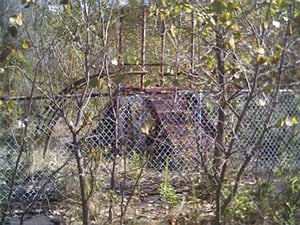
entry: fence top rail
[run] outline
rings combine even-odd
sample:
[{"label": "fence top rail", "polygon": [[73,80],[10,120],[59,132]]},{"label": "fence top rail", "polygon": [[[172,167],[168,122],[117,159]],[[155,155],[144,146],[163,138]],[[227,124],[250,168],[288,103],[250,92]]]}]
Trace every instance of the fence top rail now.
[{"label": "fence top rail", "polygon": [[[120,87],[118,91],[114,94],[112,96],[107,92],[95,92],[91,93],[90,97],[112,97],[125,95],[124,96],[130,95],[141,94],[149,95],[150,94],[169,94],[179,92],[188,92],[209,93],[209,90],[198,90],[186,88],[168,87],[151,87],[147,88],[135,87]],[[50,100],[68,98],[79,98],[83,95],[79,93],[74,93],[76,94],[67,94],[47,95],[25,96],[0,96],[0,101],[19,101],[40,100]],[[279,93],[283,94],[286,93],[292,93],[296,94],[300,93],[300,89],[281,89],[280,88]],[[245,89],[246,90],[241,90],[240,89],[239,94],[247,93],[250,91]]]}]

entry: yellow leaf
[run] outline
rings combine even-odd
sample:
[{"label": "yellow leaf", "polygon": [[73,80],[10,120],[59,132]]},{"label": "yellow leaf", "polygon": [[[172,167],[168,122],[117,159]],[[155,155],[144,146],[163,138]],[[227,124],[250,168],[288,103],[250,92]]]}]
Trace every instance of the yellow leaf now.
[{"label": "yellow leaf", "polygon": [[281,118],[279,126],[282,127],[284,127],[285,123],[285,121],[286,120],[282,119]]},{"label": "yellow leaf", "polygon": [[263,64],[267,61],[267,57],[262,55],[258,55],[256,59],[256,62],[259,64]]},{"label": "yellow leaf", "polygon": [[66,5],[66,14],[70,15],[71,13],[71,9],[72,7],[70,2],[69,1]]},{"label": "yellow leaf", "polygon": [[144,134],[149,135],[150,125],[146,123],[144,123],[141,127],[141,132]]},{"label": "yellow leaf", "polygon": [[21,46],[22,48],[26,50],[27,49],[30,47],[30,42],[27,40],[23,40]]},{"label": "yellow leaf", "polygon": [[226,22],[230,20],[231,18],[231,13],[229,12],[225,12],[220,15],[220,19],[222,22]]},{"label": "yellow leaf", "polygon": [[297,117],[292,117],[291,120],[292,124],[294,124],[294,125],[298,124],[298,122],[296,118]]},{"label": "yellow leaf", "polygon": [[98,156],[97,155],[97,149],[93,148],[92,150],[91,148],[91,155],[94,157]]},{"label": "yellow leaf", "polygon": [[280,55],[278,54],[274,55],[270,58],[270,63],[273,64],[277,63],[280,58]]}]

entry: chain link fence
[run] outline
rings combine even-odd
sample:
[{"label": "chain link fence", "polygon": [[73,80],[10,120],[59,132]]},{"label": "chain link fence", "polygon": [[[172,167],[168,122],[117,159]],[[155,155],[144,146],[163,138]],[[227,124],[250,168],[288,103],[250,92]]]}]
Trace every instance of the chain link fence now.
[{"label": "chain link fence", "polygon": [[[219,108],[217,98],[209,92],[162,90],[156,89],[140,93],[131,92],[118,95],[112,100],[106,96],[94,97],[91,101],[83,122],[82,134],[79,145],[85,159],[86,166],[90,167],[92,171],[104,171],[109,174],[114,157],[122,158],[132,162],[144,162],[144,167],[157,174],[167,168],[175,173],[185,174],[202,173],[204,164],[209,166],[212,162],[217,134],[218,112]],[[77,175],[75,158],[73,152],[71,133],[68,124],[74,117],[76,112],[69,104],[74,100],[70,98],[57,100],[55,104],[42,100],[34,100],[30,116],[24,119],[27,102],[5,101],[2,106],[5,112],[2,117],[0,140],[0,166],[0,201],[3,209],[10,211],[47,208],[52,199],[70,194],[78,190],[76,183]],[[299,150],[300,133],[299,122],[300,96],[298,91],[280,91],[275,103],[271,95],[259,94],[250,101],[237,133],[233,129],[237,122],[237,116],[243,112],[243,108],[247,101],[248,92],[241,92],[228,103],[224,136],[225,140],[235,137],[233,168],[237,167],[247,154],[256,154],[249,170],[264,171],[273,170],[277,168],[294,168],[300,166],[300,155]],[[97,179],[101,180],[103,187],[109,186],[109,181],[102,176],[97,178],[97,173],[93,172]],[[61,110],[57,110],[56,105],[64,109],[64,118]],[[260,143],[259,139],[262,133],[264,137]],[[270,120],[266,121],[271,112]]]}]

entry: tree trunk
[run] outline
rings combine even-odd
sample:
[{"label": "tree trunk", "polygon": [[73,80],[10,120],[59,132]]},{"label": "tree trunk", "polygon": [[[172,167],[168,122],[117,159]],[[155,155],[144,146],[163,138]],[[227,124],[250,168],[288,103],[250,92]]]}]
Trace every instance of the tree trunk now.
[{"label": "tree trunk", "polygon": [[83,160],[80,148],[79,149],[77,138],[78,140],[77,134],[73,134],[73,143],[75,147],[75,152],[77,167],[79,181],[80,189],[81,200],[82,208],[82,224],[85,225],[89,225],[89,211],[87,194],[86,186],[87,188],[86,182],[86,178],[84,169]]},{"label": "tree trunk", "polygon": [[226,81],[225,77],[224,54],[224,42],[223,31],[220,29],[216,31],[216,43],[215,54],[217,65],[216,71],[218,78],[218,82],[220,93],[218,111],[217,133],[215,141],[214,157],[213,162],[215,182],[216,182],[215,199],[216,204],[215,219],[213,223],[215,225],[221,224],[221,205],[222,181],[220,175],[220,169],[222,153],[224,152],[223,145],[224,147],[224,128],[225,118],[226,96],[226,87],[225,85]]}]

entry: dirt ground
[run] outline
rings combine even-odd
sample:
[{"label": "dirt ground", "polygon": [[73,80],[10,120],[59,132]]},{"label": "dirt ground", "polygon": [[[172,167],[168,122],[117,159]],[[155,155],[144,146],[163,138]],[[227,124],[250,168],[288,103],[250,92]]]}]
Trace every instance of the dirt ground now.
[{"label": "dirt ground", "polygon": [[[49,215],[49,216],[42,214],[38,215],[33,215],[25,217],[23,224],[24,225],[62,225],[64,224],[62,220],[60,218]],[[5,225],[20,225],[20,219],[16,217],[12,218],[8,218],[8,219],[5,223]]]}]

